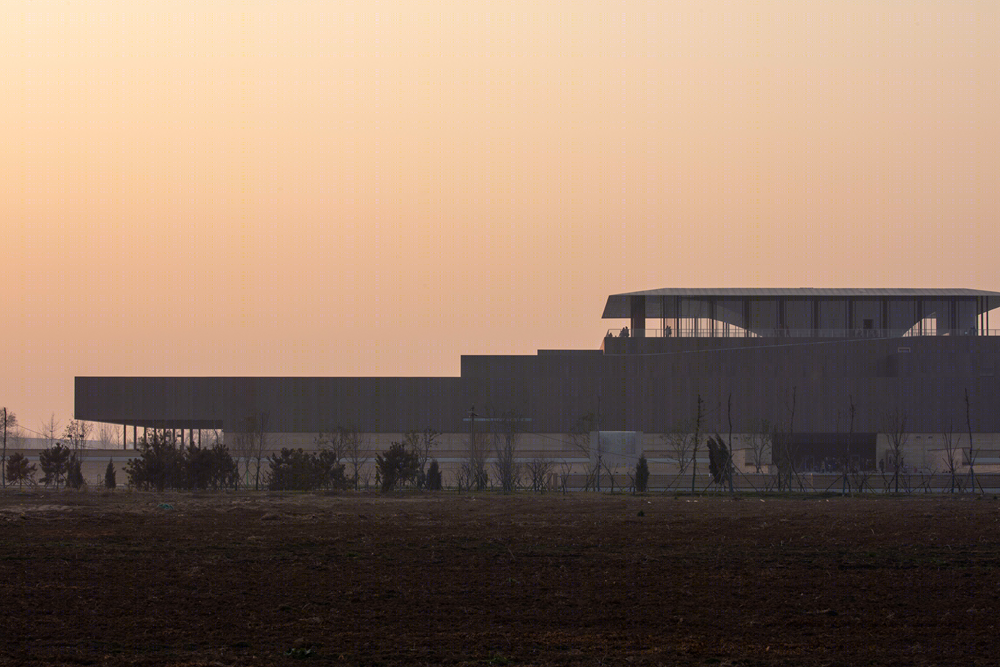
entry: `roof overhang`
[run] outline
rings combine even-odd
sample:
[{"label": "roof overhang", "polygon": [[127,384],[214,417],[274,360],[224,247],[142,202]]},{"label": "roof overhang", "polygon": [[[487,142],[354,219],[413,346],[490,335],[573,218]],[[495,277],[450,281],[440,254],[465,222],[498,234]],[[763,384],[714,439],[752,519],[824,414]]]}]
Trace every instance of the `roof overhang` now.
[{"label": "roof overhang", "polygon": [[630,317],[632,297],[647,297],[646,309],[650,309],[654,300],[663,297],[675,297],[709,299],[758,299],[781,298],[836,298],[855,299],[878,298],[921,298],[925,299],[946,298],[983,298],[985,307],[979,310],[983,312],[1000,307],[1000,292],[966,289],[869,288],[861,289],[800,288],[666,288],[609,295],[602,319],[622,319]]}]

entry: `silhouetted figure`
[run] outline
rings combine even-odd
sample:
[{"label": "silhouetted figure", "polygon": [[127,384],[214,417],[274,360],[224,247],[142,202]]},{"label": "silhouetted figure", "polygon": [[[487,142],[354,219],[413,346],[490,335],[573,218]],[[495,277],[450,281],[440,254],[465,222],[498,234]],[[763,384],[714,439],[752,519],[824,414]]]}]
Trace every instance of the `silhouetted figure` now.
[{"label": "silhouetted figure", "polygon": [[629,330],[627,326],[623,327],[620,333],[620,337],[623,338],[628,338],[630,334],[629,335]]}]

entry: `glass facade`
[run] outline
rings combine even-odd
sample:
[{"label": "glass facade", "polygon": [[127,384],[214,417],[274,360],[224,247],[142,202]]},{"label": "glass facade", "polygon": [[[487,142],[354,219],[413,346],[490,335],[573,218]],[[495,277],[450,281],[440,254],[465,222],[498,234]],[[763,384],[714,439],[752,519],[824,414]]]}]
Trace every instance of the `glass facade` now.
[{"label": "glass facade", "polygon": [[834,332],[846,332],[848,328],[847,307],[847,301],[842,299],[820,299],[818,303],[818,315],[817,328],[819,331],[819,335],[838,335]]},{"label": "glass facade", "polygon": [[[980,335],[987,322],[979,311],[986,301],[983,297],[961,295],[941,296],[872,295],[871,291],[859,291],[858,295],[830,296],[813,296],[803,291],[789,296],[704,296],[658,295],[649,297],[630,295],[630,308],[644,308],[646,318],[651,319],[644,331],[653,336],[712,337],[866,337],[938,335]],[[630,328],[641,328],[642,319],[632,321]],[[620,327],[607,334],[615,336],[621,332]]]},{"label": "glass facade", "polygon": [[918,319],[917,302],[915,299],[890,299],[888,302],[888,320],[886,327],[889,331],[889,335],[898,336],[908,333],[915,336],[920,331],[911,331],[917,324]]},{"label": "glass facade", "polygon": [[788,299],[785,303],[785,327],[794,335],[809,335],[814,327],[813,317],[813,301],[808,299]]}]

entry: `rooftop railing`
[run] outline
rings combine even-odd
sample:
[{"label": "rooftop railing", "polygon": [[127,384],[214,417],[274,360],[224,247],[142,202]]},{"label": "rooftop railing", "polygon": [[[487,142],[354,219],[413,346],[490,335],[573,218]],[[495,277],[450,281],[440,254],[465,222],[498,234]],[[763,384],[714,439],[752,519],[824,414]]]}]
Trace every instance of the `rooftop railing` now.
[{"label": "rooftop railing", "polygon": [[761,329],[746,330],[735,326],[716,323],[715,327],[708,326],[671,328],[647,328],[634,333],[627,328],[612,328],[607,331],[606,338],[626,338],[630,337],[649,338],[675,337],[686,338],[869,338],[873,339],[945,336],[960,336],[967,337],[1000,335],[1000,329],[981,329],[977,328],[955,329],[911,329],[906,331],[890,329]]}]

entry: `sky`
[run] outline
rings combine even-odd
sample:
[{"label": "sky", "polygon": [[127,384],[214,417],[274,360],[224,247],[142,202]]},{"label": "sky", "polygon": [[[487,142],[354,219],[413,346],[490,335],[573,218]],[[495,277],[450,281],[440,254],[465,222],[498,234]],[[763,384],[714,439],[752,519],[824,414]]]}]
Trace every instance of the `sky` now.
[{"label": "sky", "polygon": [[994,0],[641,1],[637,0],[275,0],[6,0],[0,7],[0,193],[3,205],[0,400],[34,431],[53,413],[64,425],[72,416],[74,375],[458,375],[461,354],[532,354],[539,348],[598,348],[609,323],[599,319],[608,294],[665,287],[934,287],[1000,290],[996,260],[1000,132],[1000,10]]}]

